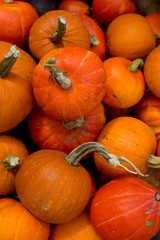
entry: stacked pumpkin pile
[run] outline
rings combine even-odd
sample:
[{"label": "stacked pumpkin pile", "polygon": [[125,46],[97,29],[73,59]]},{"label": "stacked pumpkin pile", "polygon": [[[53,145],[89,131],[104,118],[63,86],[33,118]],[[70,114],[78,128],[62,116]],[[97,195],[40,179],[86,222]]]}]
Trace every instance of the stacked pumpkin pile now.
[{"label": "stacked pumpkin pile", "polygon": [[159,174],[160,162],[160,93],[159,84],[160,74],[159,70],[160,52],[159,41],[160,21],[160,13],[155,13],[145,16],[138,13],[134,2],[129,0],[123,1],[93,0],[91,4],[78,0],[62,0],[57,9],[52,9],[41,15],[34,6],[27,2],[8,0],[0,0],[0,75],[1,86],[0,95],[0,170],[0,239],[33,240],[101,239],[106,240],[149,240],[157,234],[160,228],[159,216],[160,212]]}]

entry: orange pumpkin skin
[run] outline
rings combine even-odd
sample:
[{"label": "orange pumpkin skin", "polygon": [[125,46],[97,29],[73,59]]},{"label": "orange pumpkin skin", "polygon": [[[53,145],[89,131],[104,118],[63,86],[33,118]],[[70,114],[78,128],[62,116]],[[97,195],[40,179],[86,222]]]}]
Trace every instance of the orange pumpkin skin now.
[{"label": "orange pumpkin skin", "polygon": [[8,134],[1,134],[0,137],[0,153],[1,151],[0,158],[0,173],[1,171],[0,178],[0,196],[3,196],[8,195],[14,192],[15,192],[15,177],[17,170],[17,168],[13,169],[8,171],[5,167],[3,163],[3,161],[8,155],[9,154],[19,158],[19,167],[21,164],[29,154],[28,150],[22,141],[21,141],[17,138]]},{"label": "orange pumpkin skin", "polygon": [[106,26],[112,21],[119,16],[123,14],[130,13],[135,13],[136,10],[135,5],[132,1],[128,0],[113,0],[115,1],[109,0],[93,0],[92,3],[92,16],[100,25],[104,25]]},{"label": "orange pumpkin skin", "polygon": [[[30,29],[29,40],[28,39],[29,49],[30,51],[34,57],[40,60],[40,59],[50,51],[54,49],[63,47],[68,46],[72,46],[81,47],[89,50],[90,48],[90,36],[88,30],[85,26],[82,20],[80,19],[72,13],[64,10],[54,10],[48,12],[37,19]],[[66,26],[66,30],[64,35],[62,39],[63,40],[58,43],[52,42],[50,38],[51,35],[54,34],[57,28],[58,24],[58,17],[61,16],[65,18],[67,23]]]},{"label": "orange pumpkin skin", "polygon": [[106,38],[105,34],[103,30],[97,22],[92,18],[83,14],[77,13],[74,14],[79,17],[85,24],[90,34],[94,35],[99,42],[98,44],[92,44],[92,40],[91,43],[90,50],[94,53],[98,55],[103,62],[106,59],[107,55],[107,47]]},{"label": "orange pumpkin skin", "polygon": [[95,231],[95,230],[90,222],[89,218],[88,211],[85,210],[84,212],[77,217],[71,221],[67,222],[68,223],[54,225],[51,231],[51,233],[50,240],[71,240],[69,239],[76,240],[80,240],[84,239],[84,235],[87,240],[101,240],[100,235],[99,237]]},{"label": "orange pumpkin skin", "polygon": [[[20,202],[13,199],[7,198],[4,198],[0,199],[0,232],[1,240],[13,239],[22,240],[32,240],[39,239],[48,240],[50,234],[51,228],[50,224],[42,221],[38,219],[29,212],[29,211],[24,208]],[[5,230],[9,228],[9,230]]]},{"label": "orange pumpkin skin", "polygon": [[160,57],[160,47],[158,46],[157,48],[153,49],[147,57],[144,64],[144,75],[146,83],[148,87],[155,96],[160,97],[160,89],[159,91],[160,77],[159,65]]},{"label": "orange pumpkin skin", "polygon": [[159,216],[160,208],[160,204],[159,199],[155,199],[159,195],[156,188],[138,178],[130,177],[122,177],[110,181],[101,187],[96,193],[92,200],[90,207],[90,220],[97,233],[101,236],[103,240],[115,240],[119,239],[124,240],[149,240],[158,232],[160,223]]},{"label": "orange pumpkin skin", "polygon": [[[160,13],[151,13],[153,14],[149,14],[144,17],[147,19],[151,26],[153,30],[154,34],[160,34]],[[160,39],[156,39],[156,45],[158,46],[160,43]]]},{"label": "orange pumpkin skin", "polygon": [[[106,147],[110,153],[114,154],[118,156],[122,156],[126,158],[132,162],[141,172],[141,173],[146,174],[148,169],[147,170],[146,162],[150,155],[155,153],[157,144],[156,138],[154,133],[148,125],[142,121],[133,117],[129,116],[123,116],[114,119],[108,122],[103,129],[97,139],[97,141]],[[120,166],[114,167],[108,164],[108,163],[104,158],[100,156],[96,153],[94,153],[94,161],[96,166],[100,173],[105,175],[110,178],[113,178],[123,176],[133,176],[133,174],[127,171]],[[126,163],[122,164],[130,170],[134,171],[134,169]]]},{"label": "orange pumpkin skin", "polygon": [[25,208],[26,208],[34,215],[46,222],[57,224],[63,223],[71,220],[81,214],[90,201],[91,196],[93,192],[93,187],[91,178],[89,173],[85,169],[82,165],[78,164],[76,167],[71,165],[64,159],[67,155],[61,151],[55,150],[39,150],[39,151],[32,153],[23,163],[16,176],[16,191],[21,202]]},{"label": "orange pumpkin skin", "polygon": [[[87,116],[94,108],[100,104],[104,96],[105,92],[105,88],[106,78],[105,71],[103,67],[103,63],[97,55],[83,48],[73,47],[65,47],[51,51],[43,57],[35,68],[32,79],[32,83],[34,95],[37,102],[41,109],[45,111],[50,117],[59,119],[72,120]],[[69,78],[72,85],[67,89],[63,89],[59,84],[55,84],[48,68],[47,67],[44,71],[43,66],[46,60],[47,60],[53,57],[56,59],[56,67],[60,69],[65,77]]]},{"label": "orange pumpkin skin", "polygon": [[109,56],[112,57],[123,57],[132,60],[139,58],[145,59],[148,54],[156,47],[156,40],[152,29],[149,23],[146,19],[146,18],[139,14],[133,13],[129,13],[131,14],[126,14],[119,16],[110,23],[106,31],[106,36],[108,43],[108,48]]},{"label": "orange pumpkin skin", "polygon": [[6,41],[16,45],[20,47],[24,47],[27,44],[28,40],[29,32],[32,25],[39,17],[38,13],[32,5],[26,2],[20,1],[15,1],[12,3],[4,3],[4,1],[0,1],[0,13],[1,11],[0,18],[0,23],[1,21],[0,28],[0,41]]},{"label": "orange pumpkin skin", "polygon": [[159,137],[160,131],[160,98],[156,97],[150,90],[147,90],[144,95],[142,99],[135,105],[134,110],[134,115],[138,118],[143,121],[151,127],[157,137]]},{"label": "orange pumpkin skin", "polygon": [[74,127],[73,129],[68,128],[68,129],[64,126],[63,121],[51,118],[43,111],[39,108],[37,108],[31,113],[28,121],[28,125],[31,138],[35,145],[36,145],[41,149],[51,149],[60,150],[66,153],[69,153],[75,148],[81,144],[87,142],[91,142],[96,141],[98,136],[106,123],[106,119],[104,111],[104,108],[102,104],[100,104],[85,118],[81,126]]},{"label": "orange pumpkin skin", "polygon": [[130,71],[129,68],[132,62],[130,60],[120,57],[113,57],[106,59],[103,63],[105,69],[107,81],[106,82],[106,92],[103,101],[105,104],[111,107],[118,108],[128,108],[133,106],[140,101],[140,100],[144,94],[146,86],[144,78],[142,71],[138,69],[134,72]]},{"label": "orange pumpkin skin", "polygon": [[89,6],[86,2],[79,0],[81,1],[72,0],[68,0],[66,1],[61,1],[58,7],[58,10],[64,10],[74,13],[80,13],[85,15],[90,16],[90,11]]},{"label": "orange pumpkin skin", "polygon": [[[36,65],[36,63],[30,55],[26,52],[20,48],[16,47],[20,52],[22,59],[18,58],[7,76],[3,78],[0,78],[0,83],[1,89],[0,87],[1,101],[0,110],[1,114],[0,129],[0,133],[4,133],[14,128],[26,118],[31,112],[36,104],[31,83],[33,71]],[[9,51],[10,47],[14,45],[7,42],[0,41],[0,62]]]}]

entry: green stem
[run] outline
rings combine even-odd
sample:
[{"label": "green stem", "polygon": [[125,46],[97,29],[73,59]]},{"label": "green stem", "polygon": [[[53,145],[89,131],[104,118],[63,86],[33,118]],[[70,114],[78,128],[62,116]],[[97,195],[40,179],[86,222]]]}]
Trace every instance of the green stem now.
[{"label": "green stem", "polygon": [[84,119],[83,117],[75,120],[62,120],[62,125],[63,125],[65,129],[70,130],[75,129],[73,128],[81,127],[83,125]]},{"label": "green stem", "polygon": [[160,157],[158,156],[153,155],[155,154],[151,154],[147,160],[147,167],[150,168],[160,168]]},{"label": "green stem", "polygon": [[99,44],[99,42],[94,34],[90,34],[90,38],[91,46],[94,46]]},{"label": "green stem", "polygon": [[60,43],[61,42],[64,35],[66,31],[66,19],[61,16],[59,16],[58,19],[58,26],[54,34],[51,35],[50,38],[52,42]]},{"label": "green stem", "polygon": [[[57,82],[56,81],[57,80],[61,86],[62,88],[67,89],[72,85],[70,79],[64,76],[64,75],[61,71],[60,69],[59,69],[55,66],[56,60],[55,58],[51,58],[47,60],[46,60],[43,66],[43,70],[44,69],[48,67],[50,71],[50,73],[55,83],[56,86]],[[56,80],[55,79],[56,77]]]},{"label": "green stem", "polygon": [[[91,152],[95,152],[102,156],[105,160],[107,160],[109,164],[115,167],[120,166],[124,168],[125,168],[125,170],[133,174],[137,174],[144,177],[147,175],[142,174],[137,168],[134,164],[127,159],[123,157],[117,157],[117,156],[112,154],[101,144],[97,142],[88,142],[83,144],[82,144],[70,152],[65,158],[65,159],[69,164],[73,166],[77,166],[78,162],[86,155]],[[135,171],[130,171],[130,170],[121,164],[124,162],[125,162],[132,166]]]},{"label": "green stem", "polygon": [[19,158],[9,154],[7,156],[3,161],[3,163],[5,167],[7,170],[8,171],[9,171],[19,166]]},{"label": "green stem", "polygon": [[0,77],[3,78],[8,75],[12,67],[16,61],[18,57],[22,57],[21,56],[18,49],[17,51],[15,47],[15,46],[12,46],[9,51],[6,55],[4,59],[0,62]]},{"label": "green stem", "polygon": [[137,59],[133,61],[129,67],[129,70],[133,72],[137,72],[135,71],[139,68],[143,68],[144,64],[143,60],[141,59]]}]

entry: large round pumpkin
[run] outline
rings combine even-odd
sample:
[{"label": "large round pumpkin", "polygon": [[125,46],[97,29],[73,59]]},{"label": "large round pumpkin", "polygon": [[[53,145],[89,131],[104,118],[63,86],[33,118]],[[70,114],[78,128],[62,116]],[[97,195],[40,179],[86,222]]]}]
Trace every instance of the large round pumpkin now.
[{"label": "large round pumpkin", "polygon": [[106,31],[106,35],[108,43],[108,51],[110,56],[124,57],[130,60],[134,60],[138,58],[140,58],[145,59],[148,54],[156,47],[156,40],[152,29],[149,23],[145,17],[139,14],[133,13],[127,13],[129,14],[124,14],[120,16],[119,16],[110,23]]},{"label": "large round pumpkin", "polygon": [[[17,47],[15,48],[11,43],[0,41],[0,89],[0,113],[1,111],[0,120],[0,134],[8,131],[15,127],[20,123],[30,114],[33,109],[35,105],[35,99],[33,94],[32,85],[31,80],[32,82],[32,77],[33,71],[36,65],[36,63],[32,57],[28,53],[21,49]],[[20,53],[21,57],[18,57]]]},{"label": "large round pumpkin", "polygon": [[160,208],[160,194],[155,187],[152,186],[142,180],[138,178],[130,177],[122,177],[110,181],[102,186],[96,193],[92,200],[90,208],[90,219],[92,224],[97,232],[102,238],[104,240],[115,240],[119,239],[124,240],[150,240],[158,231],[160,227],[160,220],[159,216]]},{"label": "large round pumpkin", "polygon": [[26,210],[20,202],[13,199],[7,198],[1,198],[0,201],[0,239],[3,240],[15,239],[18,240],[32,240],[39,239],[48,240],[50,234],[51,228],[50,224],[42,221],[34,216],[27,210]]},{"label": "large round pumpkin", "polygon": [[0,137],[0,174],[0,196],[8,195],[9,194],[13,193],[15,190],[15,176],[18,169],[21,164],[29,154],[28,150],[22,141],[15,137],[8,134],[1,134]]},{"label": "large round pumpkin", "polygon": [[100,104],[104,96],[105,92],[106,75],[102,62],[98,56],[92,52],[86,49],[72,46],[73,47],[65,47],[57,49],[51,51],[43,57],[35,68],[32,79],[32,83],[34,95],[37,102],[40,107],[51,117],[59,119],[72,120],[87,116],[94,108]]},{"label": "large round pumpkin", "polygon": [[[110,153],[115,155],[119,157],[120,156],[124,157],[130,161],[139,169],[141,173],[146,174],[148,170],[147,166],[147,162],[151,154],[155,154],[157,143],[156,137],[154,133],[148,125],[142,121],[136,118],[129,116],[118,117],[113,119],[107,123],[101,132],[96,141],[100,143],[107,148]],[[133,173],[127,171],[123,168],[119,166],[115,167],[111,166],[104,158],[96,153],[94,153],[94,161],[96,166],[99,171],[110,178],[133,175]],[[135,171],[128,163],[124,162],[123,165],[131,171]]]}]

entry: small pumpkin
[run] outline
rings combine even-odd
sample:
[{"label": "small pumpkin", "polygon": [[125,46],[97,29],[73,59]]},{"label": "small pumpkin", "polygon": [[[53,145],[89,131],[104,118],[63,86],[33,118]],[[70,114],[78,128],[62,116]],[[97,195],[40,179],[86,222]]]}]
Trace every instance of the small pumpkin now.
[{"label": "small pumpkin", "polygon": [[76,240],[80,240],[84,239],[84,237],[89,240],[101,240],[101,239],[100,235],[99,237],[89,219],[89,217],[88,210],[86,210],[83,212],[77,217],[71,221],[68,222],[63,224],[57,224],[53,226],[51,233],[50,240],[71,240],[69,239]]},{"label": "small pumpkin", "polygon": [[[148,170],[147,164],[149,166],[150,160],[152,163],[152,159],[156,151],[157,143],[156,137],[154,133],[148,125],[142,121],[134,117],[128,116],[122,116],[113,119],[105,125],[97,139],[97,142],[101,144],[108,149],[109,152],[117,156],[122,156],[122,159],[125,158],[129,160],[139,169],[142,174],[146,174]],[[123,176],[134,176],[133,169],[131,166],[128,166],[127,162],[124,162],[124,166],[128,168],[132,172],[128,172],[118,165],[116,168],[111,165],[103,158],[95,152],[94,155],[94,161],[96,166],[100,173],[105,175],[110,178],[113,178]]]},{"label": "small pumpkin", "polygon": [[37,12],[33,6],[29,3],[23,1],[3,0],[5,1],[0,0],[0,23],[1,21],[0,28],[0,41],[6,41],[16,45],[22,48],[23,47],[27,45],[28,41],[29,32],[32,25],[39,17],[38,13]]},{"label": "small pumpkin", "polygon": [[0,232],[1,240],[5,240],[14,239],[20,240],[24,239],[25,240],[29,239],[32,240],[39,239],[48,240],[49,238],[50,233],[51,229],[51,225],[48,223],[42,221],[34,216],[27,210],[26,210],[20,202],[10,198],[1,198],[0,201]]},{"label": "small pumpkin", "polygon": [[143,74],[139,67],[141,68],[143,67],[143,63],[142,59],[137,59],[131,62],[131,61],[125,58],[119,57],[113,57],[106,59],[103,63],[105,69],[107,81],[106,82],[106,90],[105,95],[103,99],[104,104],[105,104],[111,107],[117,108],[121,108],[123,109],[132,107],[137,103],[138,103],[143,96],[146,88],[146,86]]},{"label": "small pumpkin", "polygon": [[144,66],[144,70],[143,70],[146,83],[148,87],[151,91],[156,97],[160,97],[160,91],[159,87],[160,81],[159,61],[160,61],[160,46],[158,46],[158,47],[152,50],[148,55],[145,61]]},{"label": "small pumpkin", "polygon": [[97,233],[101,236],[103,240],[116,240],[120,238],[122,240],[130,239],[135,240],[148,240],[152,238],[158,232],[160,223],[159,213],[160,211],[160,194],[157,189],[144,181],[138,178],[130,177],[122,177],[110,181],[99,188],[92,200],[90,207],[90,220]]},{"label": "small pumpkin", "polygon": [[39,60],[50,51],[57,48],[61,48],[67,46],[72,46],[81,47],[90,50],[90,37],[89,32],[82,20],[69,11],[63,10],[54,10],[48,12],[41,16],[35,21],[30,30],[29,37],[28,41],[29,49],[32,55]]},{"label": "small pumpkin", "polygon": [[86,117],[94,108],[100,104],[104,96],[105,92],[106,76],[102,61],[100,59],[97,55],[90,51],[86,49],[72,46],[73,47],[65,47],[57,49],[51,51],[42,58],[37,65],[34,70],[32,81],[33,90],[35,98],[38,104],[41,108],[44,111],[52,118],[62,119],[67,120],[74,120],[82,117]]},{"label": "small pumpkin", "polygon": [[99,56],[102,61],[104,61],[106,59],[107,55],[107,46],[106,37],[104,31],[96,21],[92,18],[83,14],[77,13],[74,14],[79,17],[85,24],[90,34],[90,50]]},{"label": "small pumpkin", "polygon": [[122,57],[126,58],[130,60],[134,60],[138,58],[142,58],[144,60],[147,56],[156,46],[156,40],[151,26],[145,17],[139,14],[135,13],[128,13],[120,16],[119,16],[111,22],[106,30],[106,36],[108,44],[108,48],[109,56],[116,57]]},{"label": "small pumpkin", "polygon": [[43,111],[38,107],[33,110],[29,117],[28,122],[28,126],[31,139],[40,149],[51,149],[60,150],[66,153],[69,153],[75,148],[83,143],[88,142],[96,141],[98,136],[106,123],[106,119],[103,105],[100,103],[86,118],[82,118],[75,120],[60,120],[51,118]]},{"label": "small pumpkin", "polygon": [[0,92],[0,110],[1,114],[0,119],[0,133],[4,133],[12,129],[22,122],[31,112],[35,106],[36,102],[33,94],[32,83],[32,77],[33,71],[36,65],[36,63],[32,57],[25,51],[19,48],[8,42],[0,41],[0,87],[1,85]]},{"label": "small pumpkin", "polygon": [[145,16],[145,17],[150,24],[152,28],[155,35],[156,41],[156,45],[157,47],[160,43],[160,13],[152,13]]},{"label": "small pumpkin", "polygon": [[74,13],[80,13],[85,15],[90,16],[90,8],[87,2],[80,0],[79,1],[75,0],[70,0],[64,1],[62,0],[59,5],[58,8],[58,10],[64,10]]}]

